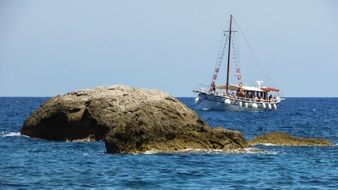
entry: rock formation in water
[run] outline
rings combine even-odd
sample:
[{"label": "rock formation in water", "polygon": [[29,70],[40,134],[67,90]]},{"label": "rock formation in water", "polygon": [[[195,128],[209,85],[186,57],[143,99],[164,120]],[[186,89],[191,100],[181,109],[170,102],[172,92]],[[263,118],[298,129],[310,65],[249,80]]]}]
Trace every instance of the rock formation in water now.
[{"label": "rock formation in water", "polygon": [[329,140],[317,138],[310,138],[296,137],[285,133],[279,132],[271,132],[271,133],[260,135],[247,142],[251,145],[266,144],[270,144],[276,146],[333,146],[333,145]]},{"label": "rock formation in water", "polygon": [[232,131],[221,128],[210,128],[202,121],[198,117],[195,113],[175,98],[165,93],[155,90],[131,88],[126,86],[117,85],[115,86],[101,87],[71,92],[61,96],[55,96],[50,99],[28,117],[24,123],[21,133],[28,136],[52,140],[65,140],[69,141],[80,140],[100,140],[104,139],[107,151],[111,153],[129,153],[142,152],[151,150],[156,151],[173,151],[187,149],[216,149],[225,150],[242,149],[248,146],[241,133],[236,131]]}]

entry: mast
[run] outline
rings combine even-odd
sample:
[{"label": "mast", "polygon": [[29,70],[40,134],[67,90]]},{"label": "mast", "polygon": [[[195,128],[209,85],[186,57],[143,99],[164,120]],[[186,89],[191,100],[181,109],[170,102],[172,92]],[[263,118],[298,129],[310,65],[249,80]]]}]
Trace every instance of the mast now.
[{"label": "mast", "polygon": [[231,46],[231,42],[232,26],[232,15],[230,15],[230,19],[229,32],[228,49],[228,54],[227,67],[227,71],[226,86],[226,93],[228,93],[229,87],[229,79],[230,63],[230,56]]}]

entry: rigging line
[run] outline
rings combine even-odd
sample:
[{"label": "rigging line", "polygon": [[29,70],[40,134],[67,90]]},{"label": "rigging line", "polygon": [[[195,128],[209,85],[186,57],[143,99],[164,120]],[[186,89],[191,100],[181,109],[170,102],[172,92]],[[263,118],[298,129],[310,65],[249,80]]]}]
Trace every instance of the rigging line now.
[{"label": "rigging line", "polygon": [[232,48],[233,46],[232,50],[233,49],[232,54],[232,56],[233,54],[232,59],[235,64],[235,66],[238,66],[239,56],[238,52],[238,48],[236,44],[236,35],[233,35],[233,37],[231,42]]},{"label": "rigging line", "polygon": [[222,37],[219,44],[218,51],[216,59],[215,67],[217,67],[219,63],[219,59],[222,49],[223,44],[224,42],[224,38],[222,33]]},{"label": "rigging line", "polygon": [[241,73],[241,57],[240,46],[239,41],[237,36],[236,34],[235,40],[237,41],[235,41],[237,44],[236,43],[237,47],[237,51],[238,59],[237,68],[239,68],[240,72],[239,74],[242,76],[240,76],[241,80],[240,82],[242,83],[243,86],[243,80],[244,82],[243,75]]},{"label": "rigging line", "polygon": [[237,38],[237,33],[236,36],[234,32],[234,46],[236,50],[237,58],[237,64],[236,62],[237,66],[240,66],[241,58],[240,53],[240,49],[239,42]]},{"label": "rigging line", "polygon": [[[223,59],[225,48],[227,45],[227,34],[224,32],[222,34],[222,38],[221,38],[218,50],[218,52],[216,60],[215,69],[220,68],[221,64],[223,61]],[[214,72],[212,76],[210,82],[211,80],[210,84],[213,82],[211,81],[215,81],[214,77],[215,73],[217,76],[218,72],[216,73]],[[223,32],[224,30],[225,30],[224,28]]]},{"label": "rigging line", "polygon": [[240,47],[238,43],[239,43],[238,38],[237,40],[237,35],[234,35],[234,38],[232,39],[233,53],[234,56],[232,57],[237,57],[234,61],[236,68],[235,75],[237,79],[238,86],[240,87],[240,93],[244,93],[242,88],[243,84],[243,80],[240,69]]},{"label": "rigging line", "polygon": [[[233,44],[234,48],[233,48],[236,52],[236,57],[237,55],[236,62],[236,70],[239,69],[240,71],[241,66],[241,62],[240,49],[239,42],[237,37],[237,33],[235,36],[234,34],[233,42],[234,46]],[[241,78],[240,76],[241,80],[240,82],[244,82],[243,81],[242,75]],[[237,71],[236,73],[236,77],[238,75]]]},{"label": "rigging line", "polygon": [[238,29],[243,37],[246,44],[248,45],[249,49],[253,56],[255,60],[255,62],[259,67],[264,76],[269,80],[270,80],[271,84],[272,82],[273,87],[275,83],[271,77],[265,73],[263,68],[262,65],[261,65],[259,60],[255,54],[249,42],[245,36],[235,18],[234,20],[235,22],[238,28]]},{"label": "rigging line", "polygon": [[220,41],[219,48],[218,47],[218,52],[216,60],[216,65],[215,65],[216,67],[219,63],[219,60],[220,54],[223,49],[223,45],[225,38],[224,40],[224,35],[222,34],[223,37],[222,38]]}]

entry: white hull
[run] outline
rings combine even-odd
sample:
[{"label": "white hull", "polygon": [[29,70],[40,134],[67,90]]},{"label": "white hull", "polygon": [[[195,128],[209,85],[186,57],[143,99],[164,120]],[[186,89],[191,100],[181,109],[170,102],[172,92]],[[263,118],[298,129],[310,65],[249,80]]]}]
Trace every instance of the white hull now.
[{"label": "white hull", "polygon": [[201,94],[203,95],[199,95],[195,100],[199,107],[203,109],[213,110],[230,111],[249,111],[270,110],[276,110],[279,102],[266,102],[252,101],[248,101],[236,99],[231,99],[223,96],[219,96],[207,94]]}]

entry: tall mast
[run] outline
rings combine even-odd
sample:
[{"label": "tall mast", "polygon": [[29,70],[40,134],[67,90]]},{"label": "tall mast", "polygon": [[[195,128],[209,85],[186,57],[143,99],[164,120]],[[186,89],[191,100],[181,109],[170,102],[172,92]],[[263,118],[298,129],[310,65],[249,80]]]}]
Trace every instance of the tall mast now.
[{"label": "tall mast", "polygon": [[231,46],[231,42],[232,26],[232,15],[230,15],[230,19],[229,32],[228,49],[228,53],[227,68],[227,72],[226,87],[226,93],[228,93],[229,87],[229,79],[230,63],[230,56]]}]

